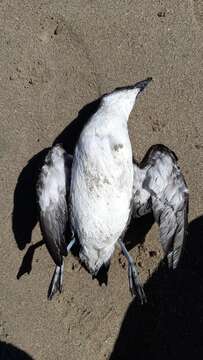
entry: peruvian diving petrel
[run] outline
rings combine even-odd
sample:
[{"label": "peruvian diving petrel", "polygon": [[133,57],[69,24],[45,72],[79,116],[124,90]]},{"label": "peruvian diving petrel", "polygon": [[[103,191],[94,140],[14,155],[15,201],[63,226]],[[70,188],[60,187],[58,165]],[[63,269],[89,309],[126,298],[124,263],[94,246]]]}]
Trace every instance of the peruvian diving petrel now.
[{"label": "peruvian diving petrel", "polygon": [[[177,164],[177,159],[175,154],[163,145],[156,145],[151,147],[140,164],[132,161],[132,150],[127,127],[128,119],[138,94],[144,89],[151,80],[149,78],[132,86],[118,88],[112,92],[103,96],[97,112],[91,116],[88,122],[82,131],[76,146],[73,158],[59,145],[54,146],[47,155],[38,180],[37,191],[40,214],[40,221],[42,233],[49,252],[56,265],[55,271],[50,286],[48,294],[49,300],[58,291],[62,290],[63,266],[63,256],[67,254],[76,241],[79,245],[80,250],[79,255],[81,260],[92,275],[96,276],[101,268],[108,268],[116,243],[120,246],[122,251],[128,262],[129,287],[133,295],[137,295],[142,304],[147,300],[142,286],[139,280],[137,269],[123,242],[124,235],[132,216],[141,216],[149,212],[153,212],[154,217],[160,226],[160,239],[164,250],[168,257],[169,266],[173,268],[177,266],[182,249],[187,223],[188,191],[182,174]],[[69,223],[72,238],[66,239],[66,231]]]}]

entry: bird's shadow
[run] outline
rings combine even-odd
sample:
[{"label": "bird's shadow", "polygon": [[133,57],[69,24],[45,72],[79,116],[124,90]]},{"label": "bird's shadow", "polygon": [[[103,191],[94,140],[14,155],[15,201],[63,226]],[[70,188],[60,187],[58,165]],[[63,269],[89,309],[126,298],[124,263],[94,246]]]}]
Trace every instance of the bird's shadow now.
[{"label": "bird's shadow", "polygon": [[30,274],[30,273],[32,269],[32,264],[35,251],[38,247],[40,247],[44,244],[44,240],[42,240],[34,244],[30,245],[26,252],[24,256],[17,274],[17,279],[20,279],[25,273]]},{"label": "bird's shadow", "polygon": [[15,346],[11,344],[6,342],[0,341],[0,359],[3,360],[32,360],[33,358],[29,355]]},{"label": "bird's shadow", "polygon": [[36,225],[38,220],[37,212],[36,191],[36,184],[39,172],[44,162],[45,157],[49,149],[44,149],[32,157],[28,162],[21,172],[18,178],[14,193],[14,201],[12,217],[12,227],[14,235],[15,240],[19,249],[23,250],[27,244],[31,242],[32,231]]},{"label": "bird's shadow", "polygon": [[148,298],[148,303],[142,307],[137,300],[133,299],[125,315],[112,353],[109,360],[148,359],[179,359],[184,357],[189,358],[193,356],[196,359],[203,359],[203,344],[202,340],[203,328],[203,220],[203,216],[200,216],[189,224],[188,236],[180,265],[176,271],[169,271],[165,260],[160,263],[157,269],[145,285],[145,291]]},{"label": "bird's shadow", "polygon": [[155,221],[152,212],[148,214],[143,216],[139,218],[136,218],[132,217],[125,235],[124,240],[127,250],[130,250],[136,246],[136,245],[141,244],[145,241],[145,238],[147,234],[150,230]]}]

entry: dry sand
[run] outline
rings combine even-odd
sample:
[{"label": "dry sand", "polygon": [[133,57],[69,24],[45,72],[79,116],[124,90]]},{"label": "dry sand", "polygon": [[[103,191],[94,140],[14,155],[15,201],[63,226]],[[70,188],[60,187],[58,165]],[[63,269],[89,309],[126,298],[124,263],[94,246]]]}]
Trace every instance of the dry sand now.
[{"label": "dry sand", "polygon": [[[179,356],[192,354],[196,359],[203,358],[202,336],[203,332],[203,244],[202,218],[203,210],[203,103],[202,99],[203,77],[203,8],[201,0],[176,0],[98,1],[94,0],[54,1],[2,0],[0,4],[0,117],[1,124],[0,143],[1,196],[0,284],[0,359],[39,359],[98,360],[107,358],[116,359],[168,359],[175,359]],[[129,125],[134,155],[140,160],[150,145],[163,142],[177,153],[190,190],[190,232],[184,269],[174,275],[168,274],[164,264],[153,273],[162,259],[155,225],[146,237],[144,245],[132,249],[131,253],[138,262],[141,275],[150,303],[142,308],[129,294],[125,262],[117,250],[114,254],[107,287],[101,286],[81,267],[72,255],[65,261],[64,292],[49,303],[46,298],[47,290],[53,269],[53,263],[44,246],[35,250],[31,274],[25,274],[18,280],[16,276],[31,239],[33,244],[41,240],[39,228],[35,224],[35,210],[33,206],[33,186],[37,170],[44,153],[40,152],[51,145],[56,138],[76,116],[82,107],[115,87],[133,83],[152,75],[154,80],[139,100],[130,118]],[[27,162],[39,153],[28,166]],[[134,228],[130,235],[136,237]],[[15,346],[28,354],[21,353]],[[12,229],[12,212],[14,216]]]}]

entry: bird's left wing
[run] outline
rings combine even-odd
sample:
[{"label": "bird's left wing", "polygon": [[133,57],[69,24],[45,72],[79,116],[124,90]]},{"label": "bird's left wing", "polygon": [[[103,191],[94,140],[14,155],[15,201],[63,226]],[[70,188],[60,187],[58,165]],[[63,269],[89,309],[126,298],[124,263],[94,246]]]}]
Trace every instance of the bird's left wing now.
[{"label": "bird's left wing", "polygon": [[176,268],[178,264],[182,250],[183,245],[186,234],[188,219],[188,202],[189,200],[188,191],[185,180],[177,163],[177,156],[169,149],[162,145],[155,145],[150,148],[144,158],[140,165],[134,164],[134,216],[141,216],[152,210],[154,217],[160,228],[160,239],[162,247],[168,258],[169,267]]},{"label": "bird's left wing", "polygon": [[62,256],[67,254],[66,250],[67,246],[65,236],[68,219],[68,215],[67,198],[69,193],[71,168],[72,162],[72,156],[68,155],[60,145],[55,145],[49,152],[45,160],[45,163],[40,172],[37,187],[37,193],[40,217],[40,223],[43,236],[49,252],[56,265],[61,266],[62,264]]}]

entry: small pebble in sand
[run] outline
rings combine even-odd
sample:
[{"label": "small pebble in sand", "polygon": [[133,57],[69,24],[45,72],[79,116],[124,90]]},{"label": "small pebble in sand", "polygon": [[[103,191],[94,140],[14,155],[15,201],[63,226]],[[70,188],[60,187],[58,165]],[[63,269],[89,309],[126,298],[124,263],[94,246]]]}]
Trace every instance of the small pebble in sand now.
[{"label": "small pebble in sand", "polygon": [[149,251],[149,256],[151,257],[155,257],[157,254],[157,252],[153,250]]},{"label": "small pebble in sand", "polygon": [[161,18],[166,16],[166,15],[165,11],[159,11],[157,14],[157,16]]}]

